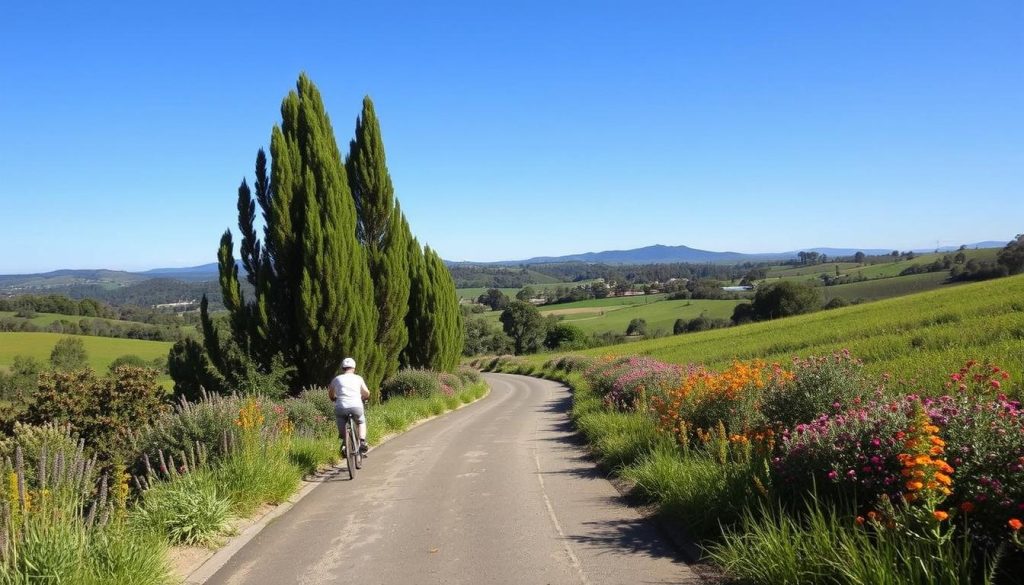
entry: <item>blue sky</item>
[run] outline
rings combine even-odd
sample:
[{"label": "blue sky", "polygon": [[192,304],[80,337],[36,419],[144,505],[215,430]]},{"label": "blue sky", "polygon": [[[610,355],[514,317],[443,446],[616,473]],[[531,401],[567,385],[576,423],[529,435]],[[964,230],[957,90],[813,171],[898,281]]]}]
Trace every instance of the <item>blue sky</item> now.
[{"label": "blue sky", "polygon": [[301,71],[307,71],[323,92],[340,144],[347,146],[363,94],[375,100],[398,197],[416,234],[450,260],[499,260],[664,244],[752,253],[820,246],[910,249],[1014,237],[1024,226],[1024,3],[1014,2],[600,2],[387,2],[191,3],[20,3],[6,7],[0,25],[0,210],[0,273],[103,267],[129,270],[213,262],[220,233],[235,222],[235,193],[242,176],[251,176],[256,148],[266,145],[281,102]]}]

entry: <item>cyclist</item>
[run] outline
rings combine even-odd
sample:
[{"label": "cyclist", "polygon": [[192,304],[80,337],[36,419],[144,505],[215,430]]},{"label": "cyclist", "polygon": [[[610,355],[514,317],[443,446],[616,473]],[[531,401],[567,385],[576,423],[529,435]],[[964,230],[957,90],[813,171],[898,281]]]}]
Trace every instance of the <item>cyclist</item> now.
[{"label": "cyclist", "polygon": [[328,387],[329,398],[334,402],[336,421],[340,439],[344,440],[344,435],[346,419],[349,414],[355,415],[358,421],[359,450],[365,456],[368,449],[366,441],[366,422],[363,401],[369,398],[370,393],[364,379],[355,373],[356,363],[353,358],[347,357],[341,363],[342,373],[331,380]]}]

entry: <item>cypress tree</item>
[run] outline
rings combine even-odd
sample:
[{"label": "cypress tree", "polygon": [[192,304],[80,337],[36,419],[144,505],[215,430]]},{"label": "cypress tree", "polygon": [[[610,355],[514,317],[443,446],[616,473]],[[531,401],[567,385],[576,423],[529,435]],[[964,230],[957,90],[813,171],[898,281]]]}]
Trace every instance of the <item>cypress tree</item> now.
[{"label": "cypress tree", "polygon": [[428,368],[430,364],[428,343],[430,334],[429,305],[429,296],[430,284],[426,268],[423,251],[419,243],[409,232],[407,222],[403,219],[404,230],[409,234],[406,258],[410,280],[410,292],[406,322],[408,333],[408,341],[400,357],[401,366],[407,368]]},{"label": "cypress tree", "polygon": [[[246,184],[239,191],[239,227],[242,234],[242,262],[255,289],[255,299],[248,303],[241,295],[230,234],[222,238],[219,260],[222,288],[231,317],[232,335],[242,350],[266,372],[276,356],[295,371],[290,382],[292,390],[327,382],[337,371],[342,358],[349,355],[365,362],[373,347],[377,315],[366,257],[356,238],[356,213],[345,170],[319,91],[304,73],[281,105],[282,123],[272,129],[270,173],[267,177],[265,153],[257,154],[256,202],[261,206],[265,223],[263,245],[256,241],[252,223],[256,209]],[[367,384],[380,384],[371,377]]]},{"label": "cypress tree", "polygon": [[450,272],[439,255],[428,246],[425,251],[425,264],[429,287],[430,322],[427,346],[430,353],[428,358],[431,370],[452,371],[457,365],[462,353],[464,342],[463,320],[453,279]]},{"label": "cypress tree", "polygon": [[[357,236],[366,253],[369,270],[373,279],[374,299],[378,315],[375,343],[376,355],[367,360],[368,368],[363,371],[378,379],[384,379],[396,372],[399,365],[399,355],[408,342],[408,333],[405,321],[409,309],[410,279],[408,264],[408,230],[394,196],[394,188],[387,168],[384,148],[379,125],[372,101],[369,97],[364,97],[362,114],[357,118],[355,132],[346,161],[346,169],[357,214]],[[377,386],[371,384],[371,391],[375,391]]]}]

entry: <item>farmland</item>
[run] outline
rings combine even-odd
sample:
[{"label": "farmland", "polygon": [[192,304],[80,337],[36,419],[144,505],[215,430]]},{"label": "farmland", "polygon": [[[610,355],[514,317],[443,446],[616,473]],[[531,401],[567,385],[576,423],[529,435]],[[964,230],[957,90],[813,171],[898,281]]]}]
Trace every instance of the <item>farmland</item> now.
[{"label": "farmland", "polygon": [[[793,356],[824,355],[845,348],[866,361],[867,369],[876,374],[888,373],[905,380],[916,380],[922,389],[937,392],[944,387],[946,373],[955,371],[969,359],[989,359],[1008,369],[1018,385],[1024,377],[1024,275],[1004,279],[963,285],[829,311],[724,329],[586,350],[580,353],[593,356],[639,354],[674,363],[703,363],[716,368],[724,367],[734,359],[762,358],[771,361],[785,361]],[[548,356],[536,356],[533,360],[543,362]]]},{"label": "farmland", "polygon": [[[127,354],[134,354],[148,361],[166,357],[172,344],[168,342],[151,341],[83,336],[74,336],[83,342],[87,353],[89,366],[99,372],[105,371],[109,364],[117,358]],[[0,336],[0,369],[6,370],[10,367],[15,356],[33,357],[44,363],[48,362],[51,351],[58,340],[65,336],[60,334],[39,332],[27,333],[18,333],[2,332]],[[169,378],[161,379],[166,382]]]}]

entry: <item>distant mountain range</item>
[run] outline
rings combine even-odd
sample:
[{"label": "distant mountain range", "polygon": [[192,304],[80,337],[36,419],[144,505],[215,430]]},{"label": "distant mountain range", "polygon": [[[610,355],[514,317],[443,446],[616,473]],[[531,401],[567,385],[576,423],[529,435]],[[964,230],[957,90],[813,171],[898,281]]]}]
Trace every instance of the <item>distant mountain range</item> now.
[{"label": "distant mountain range", "polygon": [[[800,252],[815,252],[833,257],[852,256],[859,251],[869,255],[882,255],[891,253],[891,249],[843,248],[818,247],[786,252],[752,254],[733,252],[718,252],[696,249],[685,246],[654,245],[635,249],[594,252],[561,256],[551,256],[535,257],[523,260],[475,263],[477,262],[464,262],[468,264],[495,265],[523,265],[572,262],[611,264],[700,263],[729,263],[782,261],[797,258]],[[987,241],[967,245],[968,248],[992,248],[1005,246],[1007,242]],[[956,250],[960,246],[946,246],[948,247],[912,250],[916,253],[948,252]]]},{"label": "distant mountain range", "polygon": [[[796,258],[800,251],[826,254],[831,257],[850,256],[859,251],[869,255],[889,254],[892,250],[884,249],[832,248],[824,247],[777,253],[748,254],[735,252],[716,252],[681,246],[654,245],[635,249],[592,252],[560,256],[545,256],[526,259],[494,262],[447,262],[451,264],[465,264],[497,266],[576,262],[612,264],[699,263],[771,262]],[[215,281],[218,275],[216,262],[196,266],[177,268],[158,268],[140,272],[119,271],[100,269],[78,270],[67,269],[38,274],[0,275],[0,294],[59,292],[63,288],[86,286],[110,290],[133,285],[153,279],[174,280],[192,283]],[[968,248],[993,248],[1006,246],[1004,241],[986,241],[967,244]],[[955,251],[959,246],[938,248],[940,252]],[[933,248],[913,250],[916,253],[929,253],[937,250]]]}]

